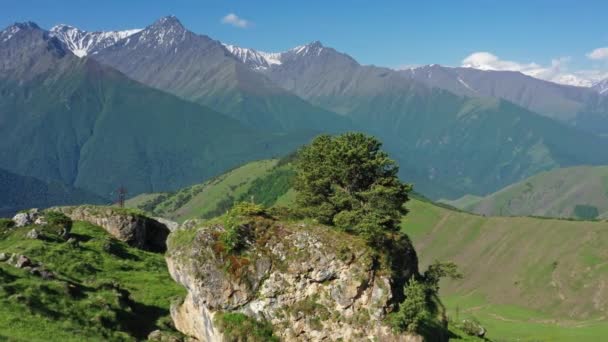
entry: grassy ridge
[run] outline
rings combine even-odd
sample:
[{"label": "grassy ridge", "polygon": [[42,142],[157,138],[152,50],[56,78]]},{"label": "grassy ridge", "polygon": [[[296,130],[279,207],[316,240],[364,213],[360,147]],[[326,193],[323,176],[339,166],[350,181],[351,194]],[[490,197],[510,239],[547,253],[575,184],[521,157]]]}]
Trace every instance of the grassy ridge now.
[{"label": "grassy ridge", "polygon": [[72,229],[72,235],[79,243],[74,245],[43,232],[43,238],[34,240],[26,238],[26,233],[33,228],[28,227],[6,230],[0,228],[0,252],[25,255],[55,274],[55,280],[46,280],[0,261],[0,340],[23,341],[109,341],[129,341],[144,340],[151,331],[158,329],[170,329],[169,305],[173,297],[184,295],[184,290],[171,279],[167,270],[163,255],[138,250],[111,238],[103,229],[84,222],[76,222]]},{"label": "grassy ridge", "polygon": [[209,218],[223,214],[230,208],[235,201],[250,200],[272,206],[278,197],[288,191],[290,186],[289,177],[291,170],[287,165],[279,165],[279,160],[262,160],[246,164],[202,184],[195,185],[170,194],[146,194],[135,197],[126,202],[127,206],[139,208],[157,215],[169,218],[180,222],[192,218]]},{"label": "grassy ridge", "polygon": [[476,198],[472,196],[466,196],[456,201],[446,202],[459,208],[486,215],[563,217],[583,219],[603,218],[608,216],[608,166],[580,166],[578,167],[563,168],[541,173],[507,187],[486,197]]}]

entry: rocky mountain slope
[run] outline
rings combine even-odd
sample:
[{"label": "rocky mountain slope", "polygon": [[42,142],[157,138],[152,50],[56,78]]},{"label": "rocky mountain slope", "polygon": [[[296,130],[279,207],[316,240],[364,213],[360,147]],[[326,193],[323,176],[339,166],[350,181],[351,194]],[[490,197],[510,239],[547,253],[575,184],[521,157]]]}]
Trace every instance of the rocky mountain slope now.
[{"label": "rocky mountain slope", "polygon": [[188,185],[220,173],[244,161],[288,152],[309,139],[310,135],[277,136],[259,133],[222,114],[148,87],[129,79],[119,72],[88,58],[81,59],[75,56],[56,38],[32,23],[14,25],[0,32],[0,133],[0,167],[15,173],[34,177],[46,181],[56,181],[108,197],[122,184],[133,194],[159,189],[168,190]]},{"label": "rocky mountain slope", "polygon": [[608,102],[593,89],[586,87],[576,87],[546,81],[531,77],[518,72],[504,71],[480,70],[472,68],[454,68],[437,65],[431,65],[422,67],[409,69],[399,72],[404,76],[436,88],[447,90],[457,95],[473,97],[490,97],[504,99],[537,113],[566,123],[594,133],[605,134],[608,130]]},{"label": "rocky mountain slope", "polygon": [[165,17],[126,39],[122,40],[92,57],[119,70],[135,80],[195,102],[203,104],[233,117],[250,126],[263,130],[280,131],[308,130],[328,132],[350,128],[348,120],[328,111],[314,106],[277,86],[264,76],[252,70],[232,55],[224,45],[206,36],[196,34],[184,28],[176,17]]},{"label": "rocky mountain slope", "polygon": [[55,36],[64,43],[72,53],[79,57],[84,57],[88,55],[92,55],[97,53],[103,49],[108,47],[120,40],[128,37],[142,30],[136,29],[120,31],[96,32],[90,32],[84,31],[69,25],[57,25],[50,29],[51,35]]},{"label": "rocky mountain slope", "polygon": [[447,203],[462,209],[483,215],[502,216],[537,216],[587,219],[606,218],[608,214],[608,166],[580,166],[560,169],[543,172],[507,187],[497,192],[474,200],[454,201]]},{"label": "rocky mountain slope", "polygon": [[[404,77],[434,88],[443,89],[457,95],[471,97],[489,97],[507,100],[536,113],[597,133],[608,133],[608,104],[603,97],[596,95],[603,90],[600,82],[592,88],[566,85],[546,81],[517,72],[485,70],[470,68],[453,68],[434,64],[398,71],[393,71]],[[314,58],[335,50],[324,46],[318,41],[279,53],[268,53],[229,45],[231,53],[255,70],[269,73],[272,79],[287,89],[293,90],[303,98],[309,99],[314,95],[307,92],[315,91],[327,96],[335,94],[329,90],[325,91],[317,89],[328,83],[330,77],[319,74],[315,75],[317,84],[300,89],[301,78],[295,78],[300,69],[285,73],[285,64],[296,59],[307,59],[307,63],[321,68],[330,61],[325,59]],[[343,62],[324,70],[333,69],[334,73],[348,72],[350,63]],[[355,61],[349,56],[342,54],[345,60]],[[331,109],[341,113],[341,108],[332,106]]]}]

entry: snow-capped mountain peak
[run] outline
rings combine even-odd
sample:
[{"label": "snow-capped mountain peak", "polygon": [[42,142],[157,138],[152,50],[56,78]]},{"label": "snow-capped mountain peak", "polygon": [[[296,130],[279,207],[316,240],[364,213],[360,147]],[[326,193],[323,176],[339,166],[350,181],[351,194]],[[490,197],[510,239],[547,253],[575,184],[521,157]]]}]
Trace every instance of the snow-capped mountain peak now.
[{"label": "snow-capped mountain peak", "polygon": [[281,57],[282,53],[271,53],[267,52],[259,51],[252,49],[244,48],[233,45],[227,44],[222,44],[231,54],[242,62],[246,64],[250,67],[257,70],[263,69],[267,69],[273,65],[281,65]]},{"label": "snow-capped mountain peak", "polygon": [[320,41],[315,41],[308,44],[295,47],[288,51],[297,55],[302,56],[319,56],[324,49],[324,47]]},{"label": "snow-capped mountain peak", "polygon": [[0,32],[0,42],[5,42],[9,40],[15,36],[19,31],[30,29],[40,29],[38,25],[32,22],[25,22],[21,23],[16,23],[12,25],[1,31]]},{"label": "snow-capped mountain peak", "polygon": [[145,44],[150,47],[173,48],[175,45],[185,41],[189,31],[184,27],[177,17],[173,16],[167,16],[157,20],[157,21],[143,30],[138,38],[138,42]]},{"label": "snow-capped mountain peak", "polygon": [[121,40],[141,31],[140,29],[136,29],[119,31],[95,32],[88,32],[69,25],[62,24],[53,27],[50,31],[51,35],[54,36],[60,40],[78,57],[84,57],[90,54],[94,54],[101,50],[110,46]]}]

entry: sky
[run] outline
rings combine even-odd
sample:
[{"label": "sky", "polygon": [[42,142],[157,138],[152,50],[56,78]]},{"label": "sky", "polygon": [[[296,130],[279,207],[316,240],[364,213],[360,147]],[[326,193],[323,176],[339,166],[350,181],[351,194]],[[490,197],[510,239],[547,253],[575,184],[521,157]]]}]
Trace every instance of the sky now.
[{"label": "sky", "polygon": [[[404,68],[433,63],[451,66],[470,66],[484,69],[517,70],[534,76],[564,83],[583,82],[589,83],[608,76],[608,0],[467,0],[421,1],[309,0],[305,1],[205,0],[95,0],[0,0],[0,26],[5,27],[15,22],[32,21],[47,29],[62,22],[87,30],[107,30],[141,28],[166,15],[176,15],[189,30],[212,37],[223,42],[270,52],[281,51],[316,40],[352,56],[361,63],[396,68]],[[575,81],[563,81],[573,77]]]}]

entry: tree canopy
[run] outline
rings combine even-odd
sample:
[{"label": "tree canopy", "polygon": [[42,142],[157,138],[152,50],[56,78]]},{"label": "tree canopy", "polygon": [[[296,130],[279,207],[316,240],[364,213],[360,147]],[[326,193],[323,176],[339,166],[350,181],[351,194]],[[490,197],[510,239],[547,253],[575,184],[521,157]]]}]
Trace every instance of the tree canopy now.
[{"label": "tree canopy", "polygon": [[296,164],[296,177],[294,186],[297,191],[297,205],[307,216],[315,218],[320,222],[371,238],[384,231],[398,231],[401,218],[407,211],[404,205],[408,200],[408,195],[412,185],[402,183],[397,176],[399,168],[395,161],[389,158],[387,153],[381,150],[382,143],[375,138],[359,133],[346,133],[339,136],[320,135],[311,143],[300,150]]}]

